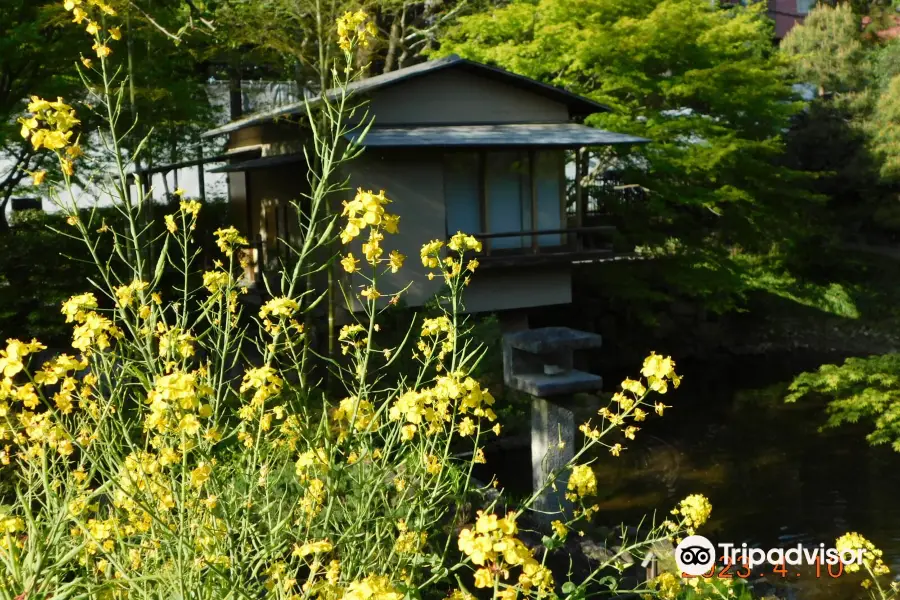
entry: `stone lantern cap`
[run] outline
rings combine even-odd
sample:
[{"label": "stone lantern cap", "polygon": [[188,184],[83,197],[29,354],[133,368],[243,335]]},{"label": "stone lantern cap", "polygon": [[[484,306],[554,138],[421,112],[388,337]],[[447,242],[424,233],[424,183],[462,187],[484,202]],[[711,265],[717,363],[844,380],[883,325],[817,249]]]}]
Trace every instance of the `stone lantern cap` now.
[{"label": "stone lantern cap", "polygon": [[599,390],[602,386],[602,378],[597,375],[573,369],[575,351],[600,348],[603,340],[600,335],[564,327],[546,327],[505,334],[503,340],[504,382],[511,388],[539,397],[553,396]]}]

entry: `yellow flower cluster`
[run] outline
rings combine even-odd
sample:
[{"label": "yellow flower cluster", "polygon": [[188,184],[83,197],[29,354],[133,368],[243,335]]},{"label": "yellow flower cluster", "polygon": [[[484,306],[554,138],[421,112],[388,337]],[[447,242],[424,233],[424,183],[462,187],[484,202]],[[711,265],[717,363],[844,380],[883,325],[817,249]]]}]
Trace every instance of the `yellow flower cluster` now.
[{"label": "yellow flower cluster", "polygon": [[190,215],[193,219],[197,218],[202,207],[201,203],[195,200],[181,200],[179,206],[180,210],[186,214],[186,215]]},{"label": "yellow flower cluster", "polygon": [[328,471],[329,467],[329,457],[324,448],[318,448],[314,450],[308,450],[300,454],[295,464],[295,471],[298,477],[302,481],[306,481],[314,470]]},{"label": "yellow flower cluster", "polygon": [[98,308],[97,300],[93,293],[88,292],[84,294],[73,296],[63,303],[61,311],[66,317],[66,323],[79,322],[83,321],[86,315],[85,309],[89,309]]},{"label": "yellow flower cluster", "polygon": [[647,387],[651,390],[662,394],[666,394],[668,387],[668,382],[671,382],[674,388],[678,388],[681,382],[681,377],[675,373],[675,362],[669,357],[664,357],[653,352],[645,359],[642,368],[641,373],[648,381]]},{"label": "yellow flower cluster", "polygon": [[[670,358],[651,353],[644,361],[642,372],[647,381],[646,386],[642,381],[626,378],[621,384],[621,391],[614,393],[610,406],[603,407],[598,412],[605,422],[604,431],[593,426],[589,420],[578,428],[591,442],[598,442],[604,433],[613,428],[619,428],[626,439],[634,440],[640,428],[627,422],[628,418],[638,423],[644,421],[648,415],[647,409],[653,408],[657,414],[662,416],[667,406],[659,401],[653,405],[644,401],[650,391],[665,393],[670,382],[676,389],[680,384],[681,378],[676,374],[674,361]],[[619,456],[624,448],[621,443],[604,444],[613,456]]]},{"label": "yellow flower cluster", "polygon": [[208,271],[203,273],[203,285],[210,293],[214,295],[228,288],[231,280],[230,275],[224,271]]},{"label": "yellow flower cluster", "polygon": [[[463,272],[463,256],[467,251],[481,252],[482,244],[473,236],[458,232],[452,236],[446,246],[448,250],[457,253],[457,256],[449,256],[442,258],[441,253],[446,244],[440,240],[433,240],[423,245],[420,251],[420,256],[423,266],[432,269],[442,268],[444,279],[449,284]],[[474,272],[479,263],[476,259],[471,259],[466,267],[469,272]],[[429,279],[434,279],[435,273],[428,273]],[[464,282],[468,284],[468,276]]]},{"label": "yellow flower cluster", "polygon": [[[384,239],[382,231],[391,234],[398,233],[399,216],[387,213],[384,207],[391,202],[385,195],[383,190],[377,194],[359,189],[353,201],[343,203],[344,207],[342,215],[347,218],[347,223],[340,235],[343,244],[347,244],[359,236],[364,229],[369,228],[369,237],[361,246],[364,260],[374,267],[385,262],[391,273],[397,273],[402,267],[406,257],[396,250],[392,250],[386,259],[382,258],[384,250],[381,244]],[[359,269],[360,260],[355,257],[351,251],[341,258],[341,265],[346,272],[353,273]],[[360,294],[369,301],[376,301],[381,295],[374,286],[374,280],[373,285],[366,287]]]},{"label": "yellow flower cluster", "polygon": [[301,558],[305,557],[311,554],[322,554],[330,552],[333,548],[333,546],[331,542],[327,540],[320,540],[318,541],[307,542],[301,545],[295,544],[292,554],[293,556]]},{"label": "yellow flower cluster", "polygon": [[431,268],[437,268],[441,262],[440,251],[444,246],[444,242],[440,240],[433,240],[423,245],[420,251],[420,256],[424,267]]},{"label": "yellow flower cluster", "polygon": [[73,132],[73,128],[80,123],[75,114],[75,110],[60,98],[55,102],[42,99],[33,95],[27,109],[31,116],[19,118],[22,137],[30,140],[35,151],[44,148],[54,151],[59,151],[70,145]]},{"label": "yellow flower cluster", "polygon": [[347,354],[351,347],[361,348],[367,344],[368,336],[359,334],[365,334],[366,330],[359,324],[343,325],[339,332],[338,339],[342,346],[342,353]]},{"label": "yellow flower cluster", "polygon": [[[33,95],[27,109],[31,116],[19,118],[21,128],[20,132],[23,138],[30,140],[35,151],[45,148],[56,153],[59,160],[61,169],[66,176],[74,175],[74,160],[84,155],[78,143],[72,144],[71,139],[74,133],[74,127],[80,123],[75,114],[75,110],[60,98],[55,102],[42,99]],[[41,185],[46,175],[46,171],[28,172],[32,177],[34,185]]]},{"label": "yellow flower cluster", "polygon": [[[83,356],[80,360],[65,354],[61,354],[51,361],[44,363],[41,370],[35,374],[34,380],[38,385],[49,386],[60,384],[53,397],[57,409],[64,415],[70,414],[75,406],[73,396],[77,386],[77,380],[68,373],[75,372],[86,369],[89,363]],[[90,387],[95,378],[94,374],[87,374],[81,392],[83,398],[90,396]]]},{"label": "yellow flower cluster", "polygon": [[303,495],[299,503],[299,509],[301,513],[305,518],[304,520],[307,526],[311,523],[313,518],[320,513],[325,501],[325,484],[320,478],[314,478],[309,480]]},{"label": "yellow flower cluster", "polygon": [[705,496],[698,494],[692,494],[683,499],[670,513],[681,516],[682,525],[689,535],[693,535],[697,528],[707,522],[712,510],[711,504]]},{"label": "yellow flower cluster", "polygon": [[[863,565],[855,563],[845,565],[847,572],[858,572],[864,567],[875,577],[889,574],[890,570],[884,562],[882,556],[882,551],[876,547],[873,543],[857,532],[849,532],[836,539],[835,549],[842,554],[846,551],[855,553],[861,549],[863,553]],[[872,580],[867,579],[861,583],[866,589],[872,585]]]},{"label": "yellow flower cluster", "polygon": [[[391,202],[385,195],[383,190],[376,194],[372,190],[365,191],[360,188],[352,201],[343,203],[343,209],[342,216],[349,220],[341,234],[341,241],[345,245],[357,237],[367,226],[371,226],[376,232],[378,228],[383,228],[387,233],[394,234],[398,233],[399,216],[387,214],[384,207]],[[367,259],[372,263],[377,244],[367,253]]]},{"label": "yellow flower cluster", "polygon": [[159,342],[159,356],[167,359],[178,358],[185,359],[194,355],[194,345],[195,337],[189,332],[185,332],[177,327],[169,327],[160,321],[157,325],[157,335]]},{"label": "yellow flower cluster", "polygon": [[248,244],[247,240],[242,236],[236,228],[232,227],[218,229],[213,233],[216,237],[216,243],[220,250],[227,255],[231,254],[237,248]]},{"label": "yellow flower cluster", "polygon": [[[202,206],[200,202],[193,200],[182,200],[179,205],[180,210],[189,220],[189,230],[193,231],[196,227],[196,221]],[[178,225],[175,218],[175,214],[164,215],[164,222],[169,233],[173,234],[178,231]],[[179,189],[175,193],[180,196],[184,191]]]},{"label": "yellow flower cluster", "polygon": [[90,309],[97,308],[97,299],[91,292],[73,297],[63,303],[61,311],[66,317],[66,322],[74,322],[78,324],[74,329],[72,346],[88,356],[94,349],[102,351],[110,346],[111,338],[118,338],[122,336],[122,331],[107,318]]},{"label": "yellow flower cluster", "polygon": [[12,378],[24,369],[23,359],[29,354],[35,353],[46,348],[45,346],[36,340],[29,343],[22,342],[15,339],[8,339],[6,349],[0,350],[0,373],[2,373],[4,378]]},{"label": "yellow flower cluster", "polygon": [[29,343],[9,338],[5,348],[0,350],[0,443],[6,442],[0,452],[0,465],[10,465],[14,445],[24,450],[18,455],[26,461],[44,456],[44,448],[49,448],[66,457],[72,454],[75,448],[70,435],[55,418],[51,411],[36,412],[42,401],[36,386],[58,386],[54,398],[57,409],[64,415],[70,414],[76,405],[72,395],[79,391],[82,405],[89,410],[96,410],[96,406],[90,399],[92,388],[96,383],[96,376],[90,373],[83,376],[80,390],[76,378],[69,374],[86,368],[86,361],[63,355],[45,363],[40,371],[34,374],[33,381],[17,385],[14,378],[26,372],[25,360],[27,356],[45,349],[44,345],[35,340]]},{"label": "yellow flower cluster", "polygon": [[[519,566],[523,569],[518,578],[518,585],[527,592],[536,586],[543,594],[551,591],[554,585],[552,572],[534,559],[531,550],[517,537],[516,513],[511,512],[504,518],[499,518],[494,514],[489,514],[479,511],[474,530],[470,528],[463,529],[459,534],[458,547],[478,568],[475,573],[475,586],[479,588],[489,588],[495,585],[497,577],[509,578],[509,567]],[[511,590],[514,598],[516,590]]]},{"label": "yellow flower cluster", "polygon": [[249,405],[255,409],[261,408],[269,398],[278,395],[281,391],[283,385],[283,381],[272,367],[267,365],[257,368],[251,368],[245,372],[240,388],[240,392],[243,393],[249,390],[255,390]]},{"label": "yellow flower cluster", "polygon": [[643,597],[649,599],[656,598],[662,598],[665,600],[675,600],[681,591],[681,579],[676,575],[668,571],[662,573],[651,582],[652,586],[656,589],[657,593],[654,595],[646,595]]},{"label": "yellow flower cluster", "polygon": [[482,250],[482,243],[473,236],[465,234],[462,232],[455,233],[447,244],[448,249],[455,252],[460,252],[473,251],[479,254]]},{"label": "yellow flower cluster", "polygon": [[[112,52],[108,45],[109,40],[121,40],[121,30],[117,27],[111,27],[108,31],[108,35],[101,39],[102,28],[98,20],[92,19],[89,10],[93,8],[99,12],[94,17],[100,18],[100,14],[108,16],[115,16],[116,12],[112,6],[101,0],[64,0],[63,4],[65,9],[73,14],[73,23],[78,24],[86,22],[85,28],[87,33],[94,37],[95,42],[93,48],[100,59],[108,57]],[[91,67],[90,59],[81,59],[87,68]]]},{"label": "yellow flower cluster", "polygon": [[[68,434],[64,428],[58,424],[54,423],[51,412],[36,413],[29,410],[23,410],[15,416],[21,430],[14,432],[5,425],[0,425],[0,440],[11,439],[20,446],[29,445],[23,457],[26,461],[43,455],[43,449],[45,445],[63,456],[70,456],[74,451],[74,447]],[[4,392],[0,390],[0,404],[5,404],[7,400],[20,400],[25,406],[32,405],[36,407],[38,399],[31,384],[25,384],[17,390],[26,394],[17,394],[17,398],[4,397]],[[8,455],[2,463],[8,464]]]},{"label": "yellow flower cluster", "polygon": [[342,600],[401,600],[404,596],[393,585],[387,576],[379,575],[371,575],[359,581],[352,582],[345,590]]},{"label": "yellow flower cluster", "polygon": [[202,373],[177,371],[157,377],[146,401],[149,405],[150,412],[144,422],[145,429],[163,433],[172,432],[191,437],[198,435],[202,425],[198,418],[208,418],[213,414],[210,405],[202,402],[202,399],[211,395],[213,390],[209,385],[202,382]]},{"label": "yellow flower cluster", "polygon": [[453,324],[447,316],[443,315],[435,318],[425,319],[423,322],[421,332],[421,338],[433,338],[433,340],[420,339],[417,343],[418,349],[427,359],[434,355],[436,350],[438,360],[443,361],[446,355],[453,352],[456,338]]},{"label": "yellow flower cluster", "polygon": [[399,554],[416,554],[425,546],[428,536],[427,532],[423,531],[419,532],[415,531],[410,531],[405,520],[402,519],[398,521],[397,526],[399,533],[394,545],[394,550]]},{"label": "yellow flower cluster", "polygon": [[352,49],[354,42],[363,48],[367,48],[372,40],[377,34],[377,29],[373,21],[369,20],[369,16],[364,10],[359,10],[355,12],[348,11],[336,20],[339,47],[347,53]]},{"label": "yellow flower cluster", "polygon": [[[259,312],[259,316],[262,321],[265,330],[269,333],[274,334],[280,331],[280,325],[273,323],[270,317],[282,321],[291,317],[299,310],[299,304],[293,299],[286,297],[277,297],[269,300],[263,304]],[[296,328],[301,327],[297,321],[292,319],[289,323]]]},{"label": "yellow flower cluster", "polygon": [[597,493],[597,483],[595,475],[592,468],[588,465],[576,465],[572,468],[567,487],[569,491],[565,496],[574,502],[579,497],[583,498]]},{"label": "yellow flower cluster", "polygon": [[140,293],[150,285],[146,282],[136,279],[129,284],[116,287],[115,292],[117,304],[119,307],[124,308],[131,306],[134,301],[136,293]]},{"label": "yellow flower cluster", "polygon": [[367,429],[371,425],[377,425],[374,406],[370,401],[353,397],[349,397],[341,400],[338,406],[332,412],[332,418],[339,430],[341,439],[345,438],[347,434],[347,428],[351,427],[357,431],[362,431]]},{"label": "yellow flower cluster", "polygon": [[400,395],[389,409],[389,419],[396,421],[401,421],[405,423],[401,431],[401,437],[405,440],[411,440],[422,425],[427,425],[425,435],[432,435],[444,430],[445,424],[452,420],[452,413],[457,412],[464,420],[468,414],[494,422],[497,417],[492,408],[495,400],[488,390],[484,390],[477,381],[470,377],[458,374],[439,377],[433,387],[419,390],[410,390]]}]

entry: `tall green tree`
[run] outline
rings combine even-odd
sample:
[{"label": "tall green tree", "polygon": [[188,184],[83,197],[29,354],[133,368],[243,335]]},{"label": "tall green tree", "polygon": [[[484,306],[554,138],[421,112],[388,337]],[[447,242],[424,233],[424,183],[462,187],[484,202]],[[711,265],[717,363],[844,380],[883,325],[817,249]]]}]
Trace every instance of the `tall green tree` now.
[{"label": "tall green tree", "polygon": [[[190,2],[179,0],[158,0],[152,3],[115,0],[111,3],[124,21],[126,43],[116,48],[110,59],[110,67],[131,75],[130,83],[122,91],[129,96],[125,106],[139,118],[130,138],[133,148],[153,129],[142,157],[144,163],[173,162],[194,156],[197,151],[199,133],[211,125],[213,116],[206,87],[210,72],[207,56],[210,40],[208,36],[184,35],[193,13]],[[51,98],[62,96],[71,102],[87,101],[78,110],[82,123],[78,134],[88,139],[94,130],[90,99],[84,96],[84,89],[74,67],[79,54],[89,60],[93,55],[89,39],[82,30],[85,24],[73,25],[70,15],[58,0],[10,0],[0,3],[0,231],[7,230],[6,209],[14,194],[40,195],[40,188],[32,188],[29,173],[49,167],[46,156],[34,152],[30,144],[19,135],[18,117],[23,113],[29,95]]]},{"label": "tall green tree", "polygon": [[24,112],[26,99],[30,94],[53,98],[60,95],[68,96],[81,85],[73,75],[70,48],[78,40],[77,33],[63,25],[64,11],[60,2],[35,0],[4,0],[0,5],[0,233],[8,229],[6,210],[13,195],[30,181],[28,172],[42,168],[47,161],[46,157],[39,156],[20,135],[16,118]]},{"label": "tall green tree", "polygon": [[609,208],[622,216],[635,241],[655,247],[662,254],[678,257],[687,270],[659,270],[656,277],[699,291],[724,284],[723,309],[743,285],[740,278],[720,275],[735,272],[735,251],[768,251],[775,241],[797,238],[810,199],[803,175],[783,166],[784,133],[798,108],[785,62],[771,45],[773,30],[762,5],[720,7],[706,0],[514,0],[504,6],[462,19],[442,37],[439,55],[456,53],[580,93],[611,107],[611,112],[593,116],[588,123],[599,127],[648,137],[652,143],[618,152],[607,150],[607,164],[616,167],[622,180],[647,190],[643,201],[614,203]]},{"label": "tall green tree", "polygon": [[853,12],[849,4],[842,3],[835,6],[821,5],[812,10],[802,24],[795,25],[782,42],[781,49],[793,59],[793,68],[800,80],[817,86],[820,96],[830,93],[855,92],[864,87],[867,80],[866,60],[867,56],[860,34],[860,20]]},{"label": "tall green tree", "polygon": [[[278,63],[285,79],[295,81],[301,89],[316,89],[321,85],[323,64],[327,74],[334,57],[338,56],[337,40],[332,30],[336,18],[348,11],[361,9],[367,11],[379,32],[372,44],[358,50],[361,64],[367,64],[368,74],[374,75],[404,67],[419,61],[423,53],[433,49],[439,35],[461,15],[490,5],[493,0],[221,0],[210,17],[216,28],[215,35],[221,47],[230,49],[231,61],[235,68],[248,68],[254,60]],[[253,53],[249,58],[241,55],[248,51]],[[259,31],[265,31],[266,35],[260,36]]]},{"label": "tall green tree", "polygon": [[900,210],[896,210],[896,179],[900,174],[900,130],[897,125],[900,109],[900,42],[867,36],[862,29],[860,17],[852,11],[850,5],[844,3],[833,6],[821,4],[811,11],[804,23],[794,27],[784,40],[781,47],[798,79],[816,88],[819,93],[788,135],[791,162],[798,167],[818,174],[818,190],[828,198],[825,216],[830,220],[834,232],[839,238],[868,237],[900,230]]}]

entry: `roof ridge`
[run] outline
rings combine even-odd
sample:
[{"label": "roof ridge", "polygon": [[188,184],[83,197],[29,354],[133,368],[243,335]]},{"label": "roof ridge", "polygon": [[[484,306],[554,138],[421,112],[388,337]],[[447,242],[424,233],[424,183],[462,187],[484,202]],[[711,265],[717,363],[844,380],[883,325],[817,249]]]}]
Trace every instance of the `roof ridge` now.
[{"label": "roof ridge", "polygon": [[[608,107],[588,98],[574,93],[501,68],[461,57],[455,54],[446,56],[377,75],[356,81],[346,87],[349,92],[366,92],[397,84],[412,78],[431,73],[453,66],[461,65],[484,76],[491,76],[505,80],[510,85],[531,90],[548,96],[552,96],[568,104],[570,109],[574,106],[578,115],[583,116],[593,113],[611,111]],[[247,116],[206,132],[200,136],[205,138],[238,130],[247,127],[271,121],[283,116],[297,115],[323,98],[333,98],[340,92],[340,88],[331,88],[323,93],[288,105]]]}]

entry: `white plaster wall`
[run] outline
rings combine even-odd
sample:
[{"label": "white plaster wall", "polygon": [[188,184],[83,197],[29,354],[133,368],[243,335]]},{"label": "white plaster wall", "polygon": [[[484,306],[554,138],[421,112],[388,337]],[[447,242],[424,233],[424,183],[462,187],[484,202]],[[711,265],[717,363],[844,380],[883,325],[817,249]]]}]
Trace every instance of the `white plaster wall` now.
[{"label": "white plaster wall", "polygon": [[476,313],[572,303],[572,281],[570,265],[558,265],[553,267],[535,267],[523,266],[499,270],[478,270],[466,290],[464,300],[467,312]]},{"label": "white plaster wall", "polygon": [[[382,245],[385,249],[385,258],[391,250],[396,249],[407,257],[404,267],[398,274],[388,274],[379,285],[379,292],[387,295],[396,293],[411,283],[410,287],[404,296],[406,303],[412,306],[422,306],[442,287],[438,280],[429,281],[419,255],[420,246],[432,239],[445,239],[445,209],[443,197],[443,174],[442,157],[438,154],[415,155],[390,153],[378,154],[365,153],[351,165],[350,190],[342,199],[351,200],[358,187],[378,191],[383,189],[392,201],[386,211],[400,216],[400,235],[386,235]],[[343,283],[358,293],[363,282],[359,277],[345,277]],[[365,231],[351,247],[355,257],[362,258],[361,239],[367,237]]]},{"label": "white plaster wall", "polygon": [[[390,295],[411,284],[404,298],[409,306],[422,306],[442,288],[438,277],[430,281],[418,255],[422,244],[434,239],[446,240],[446,218],[443,191],[443,161],[441,153],[370,152],[353,163],[350,184],[353,190],[340,199],[351,199],[357,187],[377,191],[383,189],[392,201],[387,211],[401,215],[400,234],[396,236],[387,235],[383,243],[386,255],[394,248],[407,256],[406,265],[397,275],[386,275],[378,287],[381,294]],[[476,272],[465,293],[466,312],[486,312],[570,303],[572,299],[571,271],[568,265],[538,268],[525,266],[499,270],[483,269]],[[358,293],[363,282],[360,278],[345,276],[342,283]],[[361,238],[348,246],[356,258],[362,258]]]},{"label": "white plaster wall", "polygon": [[371,96],[370,114],[375,115],[375,125],[435,123],[439,124],[524,123],[567,122],[569,117],[568,109],[565,105],[510,85],[454,69],[447,69],[413,79],[373,92]]}]

